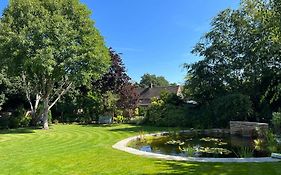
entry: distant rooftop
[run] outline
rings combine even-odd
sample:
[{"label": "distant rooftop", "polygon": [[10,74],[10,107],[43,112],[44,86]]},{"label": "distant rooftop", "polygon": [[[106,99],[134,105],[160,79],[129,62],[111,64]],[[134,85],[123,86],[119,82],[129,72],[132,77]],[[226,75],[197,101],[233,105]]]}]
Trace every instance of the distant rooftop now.
[{"label": "distant rooftop", "polygon": [[137,91],[139,95],[139,105],[146,106],[150,104],[152,98],[154,97],[159,98],[161,94],[161,92],[166,91],[170,93],[173,93],[179,95],[181,94],[181,86],[168,86],[164,87],[153,87],[141,88],[137,88]]}]

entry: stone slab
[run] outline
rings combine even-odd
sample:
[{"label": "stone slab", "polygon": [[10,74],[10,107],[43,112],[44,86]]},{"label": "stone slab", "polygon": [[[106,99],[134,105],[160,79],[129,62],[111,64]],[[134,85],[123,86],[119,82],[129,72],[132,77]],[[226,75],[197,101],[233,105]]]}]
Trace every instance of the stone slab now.
[{"label": "stone slab", "polygon": [[280,159],[281,159],[281,154],[277,153],[272,153],[271,157],[273,158]]},{"label": "stone slab", "polygon": [[233,135],[243,135],[241,136],[251,137],[255,132],[258,127],[260,129],[266,131],[268,130],[268,124],[266,123],[251,122],[239,121],[230,121],[230,133]]}]

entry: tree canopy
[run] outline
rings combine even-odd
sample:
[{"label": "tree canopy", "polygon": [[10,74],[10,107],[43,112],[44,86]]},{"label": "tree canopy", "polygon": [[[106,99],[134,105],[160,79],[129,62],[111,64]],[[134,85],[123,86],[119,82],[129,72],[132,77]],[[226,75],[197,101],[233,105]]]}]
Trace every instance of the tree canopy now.
[{"label": "tree canopy", "polygon": [[111,66],[110,66],[108,71],[104,74],[103,74],[101,78],[92,82],[94,88],[102,92],[113,91],[116,93],[119,93],[124,85],[128,83],[131,79],[127,74],[126,70],[121,58],[120,54],[116,53],[112,48],[109,48],[109,50],[111,61]]},{"label": "tree canopy", "polygon": [[91,13],[86,6],[80,3],[79,0],[60,0],[56,1],[50,0],[11,0],[8,6],[5,10],[0,20],[0,49],[1,65],[7,66],[9,74],[21,77],[22,81],[32,112],[35,113],[39,103],[44,102],[44,113],[43,118],[44,128],[48,129],[47,115],[49,110],[59,99],[63,95],[73,86],[89,83],[93,79],[97,79],[108,69],[110,61],[108,51],[104,44],[103,39],[99,32],[94,26],[94,22],[90,17]]},{"label": "tree canopy", "polygon": [[[98,80],[93,79],[91,84],[87,86],[84,85],[73,90],[63,98],[59,102],[56,106],[56,111],[54,111],[57,115],[57,119],[64,120],[75,121],[92,122],[93,120],[97,120],[100,116],[107,115],[115,116],[124,114],[124,117],[129,117],[132,112],[136,107],[138,99],[138,95],[135,86],[131,83],[130,78],[127,74],[125,66],[122,60],[121,54],[119,54],[111,48],[109,48],[111,63],[110,67],[107,72],[102,75]],[[78,110],[83,111],[83,112],[78,114]]]},{"label": "tree canopy", "polygon": [[147,87],[154,86],[158,87],[163,86],[169,86],[169,82],[164,78],[166,77],[161,76],[157,76],[153,74],[147,74],[149,73],[145,74],[141,77],[140,84],[138,84],[142,87]]},{"label": "tree canopy", "polygon": [[240,6],[237,10],[227,9],[219,13],[213,20],[211,24],[211,30],[203,36],[202,40],[194,47],[192,53],[197,54],[204,59],[193,64],[185,65],[188,71],[186,85],[186,96],[195,100],[202,104],[209,104],[215,99],[230,94],[239,93],[249,96],[253,103],[255,115],[261,118],[267,115],[265,111],[277,110],[281,103],[280,92],[281,65],[280,54],[281,39],[280,20],[280,11],[275,9],[279,8],[277,2],[258,0],[243,0]]},{"label": "tree canopy", "polygon": [[117,95],[119,97],[116,101],[116,107],[117,107],[123,110],[128,110],[136,108],[138,97],[135,87],[130,81],[131,79],[127,74],[126,69],[122,60],[121,56],[122,55],[117,53],[111,48],[109,48],[110,55],[111,59],[111,65],[108,72],[102,76],[103,77],[98,80],[93,82],[93,90],[98,91],[103,94],[105,93],[112,92],[112,93]]}]

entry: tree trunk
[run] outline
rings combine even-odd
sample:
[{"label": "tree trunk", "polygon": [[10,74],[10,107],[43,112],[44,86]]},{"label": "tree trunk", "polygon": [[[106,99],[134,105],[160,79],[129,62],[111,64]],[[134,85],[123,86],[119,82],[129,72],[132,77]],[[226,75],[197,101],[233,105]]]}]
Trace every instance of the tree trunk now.
[{"label": "tree trunk", "polygon": [[43,121],[43,129],[48,130],[49,128],[48,123],[48,119],[49,105],[49,97],[45,97],[47,98],[44,98],[44,106]]},{"label": "tree trunk", "polygon": [[38,116],[37,116],[35,111],[31,111],[30,113],[31,117],[31,126],[37,126],[38,124]]}]

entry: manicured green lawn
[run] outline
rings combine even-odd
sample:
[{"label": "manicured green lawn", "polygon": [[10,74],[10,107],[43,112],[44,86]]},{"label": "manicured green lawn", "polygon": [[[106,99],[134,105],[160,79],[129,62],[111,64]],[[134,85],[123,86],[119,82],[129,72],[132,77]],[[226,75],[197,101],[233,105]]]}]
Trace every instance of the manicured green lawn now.
[{"label": "manicured green lawn", "polygon": [[23,175],[27,174],[30,175],[45,174],[56,175],[61,174],[65,175],[108,174],[118,174],[122,175],[127,174],[140,174],[144,175],[149,174],[181,174],[194,175],[198,174],[203,175],[242,175],[246,174],[253,175],[276,175],[281,174],[281,163],[244,163],[240,164],[234,163],[227,164],[217,163],[203,163],[181,162],[165,161],[148,158],[132,155],[127,153],[112,149],[112,145],[118,141],[130,136],[138,134],[140,130],[151,132],[162,130],[161,128],[143,127],[127,125],[113,126],[105,126],[107,127],[93,125],[89,126],[71,125],[57,125],[51,127],[49,131],[39,130],[14,130],[9,132],[5,131],[0,131],[0,174]]}]

